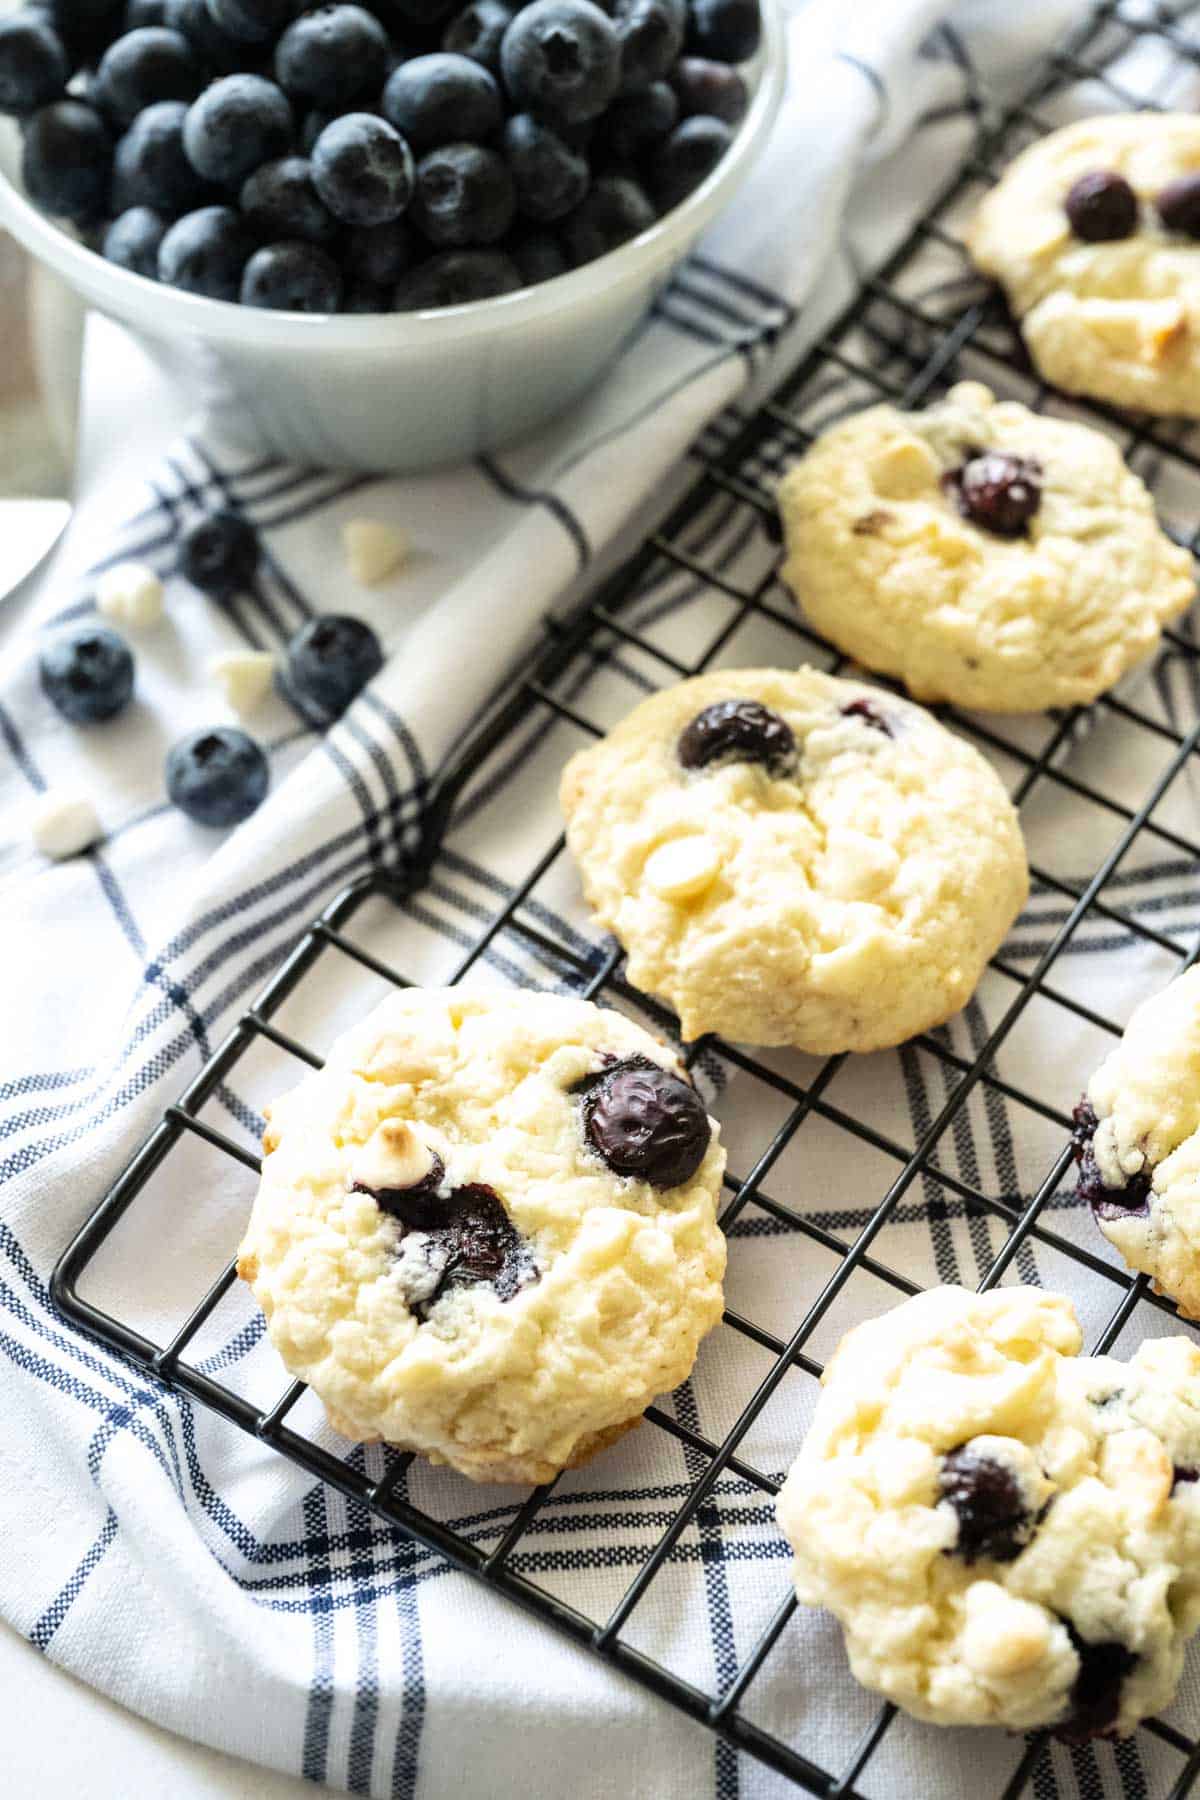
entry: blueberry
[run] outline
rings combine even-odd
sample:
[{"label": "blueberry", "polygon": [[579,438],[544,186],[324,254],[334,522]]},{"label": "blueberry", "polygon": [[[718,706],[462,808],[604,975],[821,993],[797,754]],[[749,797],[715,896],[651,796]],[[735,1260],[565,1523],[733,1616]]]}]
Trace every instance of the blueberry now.
[{"label": "blueberry", "polygon": [[239,297],[244,305],[304,313],[332,313],[339,310],[343,289],[342,275],[337,263],[324,251],[313,244],[295,240],[266,245],[250,258],[243,273]]},{"label": "blueberry", "polygon": [[439,1197],[439,1190],[445,1185],[445,1165],[440,1155],[430,1149],[431,1160],[427,1170],[418,1180],[404,1187],[388,1186],[372,1187],[367,1182],[356,1180],[351,1183],[351,1191],[368,1194],[382,1211],[397,1219],[410,1230],[425,1231],[435,1226],[444,1215],[445,1197]]},{"label": "blueberry", "polygon": [[523,284],[515,263],[506,255],[496,251],[462,250],[435,255],[400,278],[393,295],[393,308],[398,311],[429,310],[478,302],[517,291]]},{"label": "blueberry", "polygon": [[437,248],[479,247],[496,243],[509,230],[515,211],[514,183],[507,164],[498,153],[470,143],[447,144],[426,154],[417,165],[412,218],[426,239]]},{"label": "blueberry", "polygon": [[449,21],[443,34],[442,47],[445,51],[469,57],[495,74],[499,74],[501,46],[504,34],[515,15],[514,8],[504,4],[504,0],[472,0]]},{"label": "blueberry", "polygon": [[1137,198],[1129,183],[1115,171],[1099,169],[1082,174],[1069,188],[1064,205],[1074,235],[1087,242],[1119,240],[1131,235],[1136,228],[1138,213]]},{"label": "blueberry", "polygon": [[293,131],[292,111],[283,92],[274,83],[255,75],[233,74],[213,82],[189,108],[183,129],[183,146],[195,171],[204,178],[231,188],[239,186],[247,176],[264,162],[283,156],[290,147]]},{"label": "blueberry", "polygon": [[143,27],[167,25],[167,0],[127,0],[123,16],[123,28],[126,33]]},{"label": "blueberry", "polygon": [[317,139],[312,151],[313,181],[321,198],[337,218],[350,225],[373,226],[390,222],[404,213],[412,197],[415,175],[412,153],[402,136],[385,121],[368,113],[349,113],[329,124]]},{"label": "blueberry", "polygon": [[1148,1164],[1127,1178],[1122,1187],[1106,1186],[1095,1156],[1093,1142],[1098,1123],[1097,1115],[1085,1096],[1074,1109],[1071,1147],[1078,1169],[1076,1196],[1089,1205],[1099,1220],[1110,1221],[1133,1216],[1148,1216],[1153,1170]]},{"label": "blueberry", "polygon": [[390,286],[372,283],[366,280],[351,278],[344,291],[341,311],[346,314],[374,315],[387,313],[392,310],[392,292]]},{"label": "blueberry", "polygon": [[758,0],[690,0],[688,47],[697,55],[727,63],[741,63],[752,57],[758,47],[761,34],[761,23]]},{"label": "blueberry", "polygon": [[1200,175],[1193,173],[1180,177],[1166,185],[1156,197],[1155,205],[1164,226],[1168,230],[1181,233],[1193,239],[1200,238]]},{"label": "blueberry", "polygon": [[660,211],[664,212],[679,204],[702,183],[722,159],[732,142],[732,130],[720,120],[696,114],[679,124],[655,155],[653,174],[653,192]]},{"label": "blueberry", "polygon": [[549,223],[564,217],[581,203],[590,183],[590,170],[586,157],[570,148],[554,130],[528,114],[517,114],[508,120],[504,133],[504,152],[512,175],[518,213],[538,223]]},{"label": "blueberry", "polygon": [[779,778],[789,772],[795,760],[795,737],[790,727],[780,715],[756,700],[741,698],[716,702],[703,709],[681,732],[677,747],[678,759],[685,769],[696,770],[728,762],[752,762],[762,764],[771,776]]},{"label": "blueberry", "polygon": [[605,175],[596,179],[580,207],[562,223],[563,241],[572,266],[580,266],[605,254],[649,227],[657,216],[642,187],[632,178],[616,175]]},{"label": "blueberry", "polygon": [[952,1552],[968,1564],[984,1558],[999,1562],[1014,1561],[1029,1541],[1037,1521],[1027,1508],[1016,1474],[994,1457],[980,1454],[967,1442],[945,1454],[939,1474],[940,1497],[949,1502],[957,1516],[958,1530]]},{"label": "blueberry", "polygon": [[253,240],[239,214],[229,207],[213,205],[186,214],[171,226],[161,242],[157,269],[161,282],[210,299],[237,300],[244,266],[254,248]]},{"label": "blueberry", "polygon": [[193,168],[183,148],[183,128],[188,108],[182,101],[163,101],[146,108],[118,141],[114,157],[113,210],[122,211],[135,206],[149,207],[171,218],[200,206],[213,192]]},{"label": "blueberry", "polygon": [[1070,1711],[1062,1723],[1055,1727],[1053,1735],[1067,1744],[1079,1745],[1098,1737],[1111,1735],[1119,1711],[1122,1682],[1138,1663],[1138,1655],[1114,1640],[1091,1643],[1082,1639],[1070,1622],[1064,1620],[1073,1646],[1079,1659],[1079,1669],[1070,1693]]},{"label": "blueberry", "polygon": [[160,214],[145,206],[134,206],[121,213],[108,228],[103,240],[102,251],[106,259],[134,273],[153,280],[157,279],[159,246],[167,228],[166,222]]},{"label": "blueberry", "polygon": [[860,719],[864,725],[889,738],[896,736],[893,727],[893,715],[888,714],[869,697],[863,696],[850,701],[839,709],[841,716]]},{"label": "blueberry", "polygon": [[49,700],[64,717],[74,723],[93,723],[109,719],[121,711],[129,701],[134,683],[134,657],[122,638],[107,626],[85,623],[69,629],[50,641],[42,650],[39,665],[40,683]]},{"label": "blueberry", "polygon": [[577,1091],[582,1091],[582,1122],[586,1142],[617,1175],[643,1180],[662,1190],[686,1183],[701,1165],[710,1143],[711,1129],[702,1100],[687,1081],[640,1056],[610,1064],[598,1078],[586,1078]]},{"label": "blueberry", "polygon": [[615,95],[621,79],[621,47],[613,22],[590,0],[535,0],[518,13],[502,41],[501,66],[506,87],[514,107],[569,121],[585,120],[600,116]]},{"label": "blueberry", "polygon": [[325,248],[339,241],[339,225],[317,194],[307,159],[293,156],[266,163],[249,176],[240,191],[239,202],[244,221],[255,234],[268,241],[299,239]]},{"label": "blueberry", "polygon": [[190,732],[169,749],[166,760],[166,786],[169,799],[194,822],[214,829],[241,823],[257,809],[267,793],[270,777],[268,761],[260,746],[245,732],[225,725]]},{"label": "blueberry", "polygon": [[[401,1290],[411,1311],[424,1322],[442,1297],[461,1288],[487,1285],[503,1304],[539,1277],[528,1243],[513,1224],[494,1189],[475,1183],[451,1188],[449,1192],[423,1202],[406,1200],[400,1216],[408,1229],[422,1233],[411,1250],[404,1251],[406,1232],[400,1239]],[[405,1277],[417,1277],[410,1292]]]},{"label": "blueberry", "polygon": [[124,30],[124,15],[120,0],[98,0],[94,5],[88,0],[37,0],[33,9],[46,19],[63,45],[70,68],[74,70],[94,66],[108,47]]},{"label": "blueberry", "polygon": [[498,130],[502,116],[501,94],[495,79],[480,64],[467,57],[443,52],[413,58],[397,67],[386,82],[381,103],[383,114],[405,137],[417,154],[450,142],[484,142]]},{"label": "blueberry", "polygon": [[361,6],[347,4],[326,5],[295,20],[282,35],[275,50],[274,71],[280,86],[296,100],[313,104],[336,114],[357,101],[376,99],[386,77],[390,53],[389,38],[380,23]]},{"label": "blueberry", "polygon": [[972,450],[963,463],[943,476],[942,485],[951,494],[964,517],[995,536],[1013,538],[1025,535],[1029,522],[1040,506],[1042,469],[1035,460],[1000,451]]},{"label": "blueberry", "polygon": [[440,24],[455,5],[455,0],[390,0],[391,7],[397,21],[392,34],[402,39],[410,35],[410,27],[417,27],[424,31]]},{"label": "blueberry", "polygon": [[678,58],[683,45],[687,23],[687,0],[615,0],[614,21],[620,48],[621,91],[628,94],[640,91],[668,73]]},{"label": "blueberry", "polygon": [[245,46],[221,29],[207,9],[205,0],[165,0],[166,24],[179,32],[190,42],[204,70],[218,75],[231,74],[243,69],[245,61]]},{"label": "blueberry", "polygon": [[49,21],[40,13],[28,9],[0,19],[0,112],[20,116],[34,111],[58,99],[64,92],[70,73],[66,51]]},{"label": "blueberry", "polygon": [[516,266],[523,284],[527,286],[536,285],[565,273],[568,268],[566,256],[557,238],[546,231],[531,231],[514,240],[509,246],[508,252]]},{"label": "blueberry", "polygon": [[274,41],[286,24],[294,17],[296,6],[293,0],[205,0],[206,9],[217,28],[228,37],[249,45],[264,45]]},{"label": "blueberry", "polygon": [[192,100],[203,82],[189,43],[181,34],[167,27],[145,27],[123,35],[105,53],[98,68],[94,92],[97,104],[120,125],[128,126],[146,107],[163,100]]},{"label": "blueberry", "polygon": [[305,155],[310,154],[317,140],[325,128],[332,123],[336,115],[319,108],[310,108],[304,115],[300,128],[299,139],[300,148]]},{"label": "blueberry", "polygon": [[287,648],[283,680],[285,689],[299,710],[313,724],[322,728],[337,719],[382,666],[384,658],[379,641],[373,630],[361,620],[347,615],[327,614],[309,621],[292,639]]},{"label": "blueberry", "polygon": [[22,153],[22,179],[30,200],[50,214],[86,223],[103,215],[107,206],[112,156],[112,143],[101,117],[92,107],[73,99],[63,99],[41,109],[30,118],[25,130]]},{"label": "blueberry", "polygon": [[[350,282],[389,290],[410,265],[412,258],[412,239],[407,226],[401,219],[377,226],[355,228],[346,234],[343,251],[343,266]],[[380,310],[390,310],[386,302]]]},{"label": "blueberry", "polygon": [[601,120],[602,142],[607,153],[622,163],[635,162],[668,137],[679,120],[679,104],[673,88],[663,81],[655,81],[640,92],[618,97]]},{"label": "blueberry", "polygon": [[179,561],[180,571],[193,586],[217,599],[223,599],[238,591],[244,591],[252,584],[260,559],[260,546],[254,528],[240,515],[229,511],[205,513],[185,531],[181,540]]},{"label": "blueberry", "polygon": [[679,103],[680,116],[684,118],[699,114],[715,117],[732,126],[739,124],[746,113],[749,97],[746,81],[737,70],[724,63],[701,57],[680,58],[669,78]]}]

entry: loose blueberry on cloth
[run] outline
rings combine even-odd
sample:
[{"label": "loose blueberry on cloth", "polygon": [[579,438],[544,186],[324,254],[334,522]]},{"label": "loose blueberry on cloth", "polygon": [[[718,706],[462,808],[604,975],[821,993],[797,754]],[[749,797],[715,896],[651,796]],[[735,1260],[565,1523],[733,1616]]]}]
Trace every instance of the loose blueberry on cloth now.
[{"label": "loose blueberry on cloth", "polygon": [[[770,369],[769,347],[804,305],[788,354],[816,335],[851,291],[852,266],[830,248],[844,226],[860,262],[877,263],[972,144],[970,64],[978,80],[1021,79],[1045,47],[1062,43],[1075,9],[889,3],[866,7],[852,50],[884,84],[827,51],[837,9],[802,8],[792,25],[792,86],[776,144],[605,383],[566,421],[519,450],[425,480],[375,482],[272,465],[219,418],[151,468],[127,462],[136,370],[111,330],[95,338],[104,459],[148,482],[138,517],[87,491],[59,573],[12,621],[0,658],[0,813],[6,825],[0,937],[5,1003],[0,1221],[6,1402],[0,1409],[0,1612],[52,1659],[176,1731],[336,1787],[427,1800],[452,1771],[466,1793],[599,1800],[633,1750],[645,1789],[665,1798],[774,1793],[758,1765],[736,1754],[211,1415],[194,1409],[63,1327],[45,1292],[60,1247],[318,910],[350,879],[411,845],[423,785],[553,601],[593,560],[708,423]],[[162,758],[180,736],[228,719],[205,672],[209,658],[282,649],[311,612],[357,615],[379,632],[388,660],[338,725],[319,735],[276,692],[248,728],[269,753],[272,789],[247,823],[225,831],[193,825],[166,802]],[[760,1496],[729,1481],[632,1620],[642,1643],[709,1688],[727,1679],[787,1589],[784,1550]],[[369,942],[419,980],[440,975],[559,830],[552,786],[570,745],[554,739],[540,765],[491,767],[428,893]],[[605,1613],[700,1470],[648,1430],[557,1491],[523,1568]],[[149,1192],[103,1275],[108,1299],[166,1340],[239,1237],[251,1181],[199,1151],[182,1180]],[[150,561],[167,586],[163,625],[127,636],[137,664],[135,698],[109,723],[70,724],[40,690],[34,636],[90,622],[94,563]],[[791,1623],[765,1668],[764,1720],[829,1765],[846,1763],[874,1712],[846,1675],[833,1631]],[[960,1744],[926,1734],[886,1739],[880,1790],[942,1798],[1002,1789],[1021,1748],[991,1733]],[[938,1075],[889,1057],[846,1066],[830,1096],[906,1142],[943,1099]],[[732,1244],[730,1297],[792,1329],[799,1279],[813,1292],[827,1263],[767,1230]],[[811,1160],[798,1135],[796,1201],[834,1233],[880,1191],[880,1159],[840,1138]],[[183,534],[203,513],[233,509],[257,527],[264,561],[225,598],[206,597],[178,568]],[[767,1366],[721,1329],[690,1387],[670,1402],[680,1419],[719,1436]],[[969,1220],[928,1218],[915,1193],[912,1215],[880,1249],[922,1281],[978,1279]],[[32,851],[23,820],[41,788],[88,790],[109,836],[93,852],[52,868]],[[242,1391],[269,1402],[281,1388],[248,1299],[236,1315],[220,1309],[198,1353]],[[403,1491],[482,1543],[495,1542],[520,1494],[466,1494],[445,1471],[411,1471]],[[395,579],[368,591],[349,582],[339,527],[361,515],[388,518],[412,533],[414,554]],[[969,1147],[993,1185],[1045,1169],[1044,1145],[1004,1139],[1014,1114],[993,1119],[980,1101]],[[647,599],[671,653],[690,659],[714,615],[681,577]],[[753,1446],[760,1465],[783,1472],[808,1420],[790,1376]],[[601,669],[575,703],[613,720],[642,696],[638,660]],[[767,1142],[780,1110],[747,1080],[717,1106],[749,1149]],[[326,1043],[364,996],[345,974],[322,989],[298,1027]],[[251,1148],[264,1089],[248,1079],[212,1099],[214,1122]],[[1101,932],[1077,970],[1091,1001],[1131,982],[1126,960]],[[1102,851],[1075,811],[1052,815],[1055,857],[1090,870]],[[167,0],[168,21],[202,16],[217,60],[234,14],[199,0]],[[719,523],[713,557],[769,555],[738,513]],[[1139,1739],[1136,1768],[1151,1792],[1171,1785],[1176,1753]],[[553,986],[560,973],[525,957],[490,970]],[[1054,1793],[1078,1793],[1067,1752],[1054,1751]],[[484,35],[500,0],[474,0],[474,27]],[[541,721],[533,712],[512,750],[534,750]],[[262,1076],[276,1090],[296,1077],[273,1062]],[[871,135],[876,160],[847,194]],[[563,911],[574,891],[557,888],[543,904]],[[1153,82],[1144,60],[1115,75]],[[1054,931],[1033,915],[1035,952]]]}]

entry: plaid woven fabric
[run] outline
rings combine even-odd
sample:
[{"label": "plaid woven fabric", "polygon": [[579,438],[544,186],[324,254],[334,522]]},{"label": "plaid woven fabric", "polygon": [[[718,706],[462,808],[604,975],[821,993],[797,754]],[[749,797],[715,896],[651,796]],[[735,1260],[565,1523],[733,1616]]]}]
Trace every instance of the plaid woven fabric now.
[{"label": "plaid woven fabric", "polygon": [[[39,696],[26,637],[0,668],[3,802],[5,1073],[0,1085],[0,1340],[8,1370],[0,1416],[0,1609],[43,1652],[154,1720],[312,1780],[376,1795],[782,1795],[787,1779],[664,1707],[337,1493],[64,1325],[46,1291],[54,1256],[325,903],[354,878],[395,866],[415,849],[431,778],[563,590],[588,578],[606,546],[695,438],[711,454],[738,434],[756,391],[821,330],[973,147],[987,98],[1053,44],[1074,9],[925,4],[867,7],[854,40],[834,55],[825,12],[798,15],[789,111],[745,206],[683,269],[609,382],[573,419],[522,450],[424,481],[383,482],[280,467],[201,433],[178,444],[95,566],[137,555],[169,576],[169,627],[141,650],[138,706],[114,727],[77,735]],[[623,1639],[708,1695],[726,1688],[787,1595],[787,1566],[770,1499],[812,1412],[815,1368],[848,1325],[915,1284],[983,1278],[1018,1212],[1062,1157],[1062,1113],[1138,996],[1169,977],[1196,919],[1192,760],[1172,748],[1197,717],[1197,666],[1181,649],[1162,658],[1117,731],[1039,719],[1004,721],[982,739],[1023,806],[1037,879],[1031,903],[973,1002],[951,1025],[896,1054],[828,1065],[704,1050],[698,1069],[721,1116],[735,1181],[757,1170],[754,1197],[730,1223],[729,1309],[755,1331],[718,1327],[662,1419],[556,1486],[511,1555],[513,1569],[599,1622],[618,1604],[705,1464],[794,1330],[1012,1002],[1014,984],[1058,944],[1072,901],[1155,783],[1166,783],[1151,823],[1055,959],[1054,980],[1077,1008],[1041,996],[1006,1033],[993,1064],[818,1325],[624,1626]],[[597,638],[472,779],[428,880],[412,898],[371,898],[346,926],[356,944],[409,979],[520,982],[640,1007],[587,918],[559,838],[554,786],[565,756],[679,668],[831,657],[798,633],[763,515],[734,490],[690,520],[672,555],[647,565],[624,621],[633,639]],[[196,670],[220,649],[278,646],[311,613],[347,605],[372,617],[391,653],[385,671],[334,730],[317,739],[278,701],[263,713],[274,791],[259,815],[223,841],[190,826],[161,802],[162,746],[211,712]],[[83,1291],[155,1343],[169,1342],[235,1245],[254,1184],[252,1171],[192,1134],[172,1149],[88,1273]],[[877,1709],[850,1681],[831,1620],[791,1618],[746,1697],[746,1715],[825,1770],[844,1767]],[[934,1733],[899,1719],[885,1732],[858,1791],[885,1796],[1001,1792],[1024,1748],[996,1734]],[[1120,1292],[1084,1258],[1107,1259],[1065,1185],[1056,1184],[1005,1276],[1065,1288],[1094,1338]],[[794,410],[808,431],[909,378],[922,346],[881,314],[814,367]],[[172,577],[179,534],[200,507],[238,509],[258,527],[268,554],[254,591],[219,609]],[[1143,1735],[1124,1746],[1054,1751],[1033,1773],[1035,1795],[1165,1795],[1180,1766],[1170,1741]],[[266,1410],[286,1385],[249,1295],[235,1288],[204,1323],[188,1362]],[[384,978],[336,947],[323,956],[274,1021],[316,1053],[387,989]],[[18,827],[29,793],[81,779],[100,794],[107,837],[92,853],[53,870],[33,860]],[[413,1463],[399,1494],[475,1546],[498,1545],[526,1497]],[[1182,8],[1169,42],[1117,26],[1103,55],[1109,81],[1150,102],[1194,105],[1197,67],[1178,56],[1194,9]],[[381,598],[348,594],[337,527],[360,511],[397,518],[418,538],[413,571]],[[264,1099],[298,1075],[294,1061],[263,1040],[205,1102],[200,1119],[251,1153]],[[925,316],[962,308],[962,262],[934,236],[903,276]],[[1182,530],[1200,521],[1200,483],[1158,443],[1137,450]],[[79,579],[39,598],[39,626],[89,610],[94,558],[76,546]],[[962,369],[1034,398],[1035,390],[979,332]],[[1054,118],[1118,103],[1119,89],[1061,81],[1050,100]],[[797,439],[757,439],[742,486],[760,492]],[[346,1456],[307,1395],[287,1422],[309,1442]],[[1140,1300],[1126,1331],[1174,1329],[1166,1312]],[[820,1094],[799,1129],[790,1127],[797,1091]],[[384,1453],[358,1449],[350,1466],[377,1475]]]}]

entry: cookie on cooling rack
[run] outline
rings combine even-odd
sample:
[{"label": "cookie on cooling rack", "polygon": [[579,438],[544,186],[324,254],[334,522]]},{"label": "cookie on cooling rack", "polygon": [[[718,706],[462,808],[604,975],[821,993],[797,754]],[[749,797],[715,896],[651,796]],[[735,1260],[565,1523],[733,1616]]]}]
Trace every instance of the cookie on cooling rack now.
[{"label": "cookie on cooling rack", "polygon": [[636,1422],[652,1399],[687,1378],[700,1341],[721,1315],[725,1246],[714,1219],[725,1160],[715,1123],[670,1050],[629,1019],[582,1001],[530,992],[399,992],[335,1044],[323,1069],[271,1104],[262,1178],[237,1265],[266,1314],[270,1338],[289,1370],[309,1383],[340,1433],[414,1450],[480,1481],[539,1482],[589,1457]]},{"label": "cookie on cooling rack", "polygon": [[631,982],[673,1004],[688,1040],[710,1030],[736,1040],[827,1053],[892,1046],[946,1019],[964,1004],[1027,896],[1027,862],[1017,818],[995,773],[976,751],[918,707],[876,689],[804,668],[798,671],[722,670],[685,681],[644,701],[604,739],[569,761],[560,786],[568,839],[594,912],[625,946]]},{"label": "cookie on cooling rack", "polygon": [[1160,530],[1149,494],[1109,439],[1091,428],[1038,414],[1013,401],[998,401],[984,385],[964,381],[924,411],[904,414],[888,404],[863,411],[824,434],[783,479],[778,494],[788,552],[783,574],[815,629],[864,666],[901,679],[916,698],[1005,713],[1089,702],[1155,649],[1163,622],[1185,610],[1197,593],[1192,559]]},{"label": "cookie on cooling rack", "polygon": [[795,1584],[800,1600],[831,1609],[843,1626],[850,1664],[857,1679],[920,1719],[951,1725],[1051,1726],[1068,1743],[1125,1733],[1170,1700],[1180,1675],[1186,1640],[1200,1621],[1200,1346],[1182,1336],[1144,1342],[1130,1362],[1080,1356],[1081,1334],[1070,1301],[1031,1287],[997,1288],[983,1294],[942,1286],[848,1333],[827,1369],[813,1424],[778,1499],[778,1520],[795,1553]]},{"label": "cookie on cooling rack", "polygon": [[977,267],[1003,284],[1035,365],[1046,379],[1062,389],[1157,414],[1200,416],[1200,122],[1196,115],[1141,113],[1104,115],[1071,124],[1035,142],[1018,155],[980,205],[968,234],[968,248]]},{"label": "cookie on cooling rack", "polygon": [[1132,1269],[1143,1272],[1190,1317],[1200,1317],[1200,969],[1193,969],[1144,1002],[1132,1015],[1122,1039],[1092,1077],[1075,1114],[1074,1148],[1079,1167],[1078,1194],[1090,1204],[1098,1225]]}]

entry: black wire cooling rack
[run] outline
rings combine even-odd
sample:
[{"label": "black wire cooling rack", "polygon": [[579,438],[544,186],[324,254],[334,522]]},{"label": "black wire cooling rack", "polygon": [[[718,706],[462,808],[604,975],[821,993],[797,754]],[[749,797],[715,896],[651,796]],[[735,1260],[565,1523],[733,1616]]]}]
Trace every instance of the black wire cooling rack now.
[{"label": "black wire cooling rack", "polygon": [[[393,1453],[378,1479],[320,1445],[295,1422],[303,1385],[293,1382],[269,1408],[256,1405],[186,1353],[237,1279],[231,1261],[165,1343],[80,1296],[78,1282],[117,1223],[185,1140],[196,1137],[255,1173],[259,1159],[199,1114],[252,1048],[265,1042],[298,1064],[320,1067],[320,1056],[273,1021],[319,963],[340,953],[389,984],[407,985],[404,971],[366,949],[346,928],[365,903],[382,899],[404,910],[429,882],[448,823],[491,759],[517,760],[541,723],[564,721],[592,737],[602,728],[572,702],[603,660],[638,651],[661,685],[711,666],[745,620],[758,617],[787,634],[798,659],[842,663],[805,629],[778,583],[773,476],[833,416],[879,397],[915,406],[969,373],[1036,406],[1062,405],[1033,375],[1001,302],[970,275],[955,226],[1014,151],[1055,123],[1054,105],[1081,82],[1100,108],[1162,105],[1163,87],[1128,86],[1120,73],[1138,48],[1155,45],[1177,72],[1200,64],[1200,41],[1188,30],[1192,9],[1106,5],[1043,71],[1032,90],[993,127],[980,123],[977,151],[895,253],[786,381],[716,454],[698,450],[699,476],[663,524],[580,611],[547,629],[532,658],[432,788],[421,855],[407,869],[378,872],[348,888],[314,922],[252,1007],[158,1125],[59,1263],[52,1286],[57,1305],[74,1322],[602,1657],[736,1746],[814,1794],[850,1800],[895,1716],[883,1705],[842,1768],[829,1770],[745,1714],[745,1699],[796,1607],[786,1596],[747,1655],[715,1692],[705,1692],[629,1642],[625,1626],[724,1476],[734,1475],[769,1502],[778,1482],[742,1453],[748,1431],[792,1369],[817,1377],[822,1365],[808,1347],[855,1271],[865,1270],[900,1296],[919,1285],[873,1251],[910,1189],[930,1175],[974,1217],[998,1221],[1004,1238],[981,1283],[997,1284],[1029,1244],[1052,1249],[1109,1291],[1112,1307],[1093,1349],[1111,1346],[1139,1303],[1174,1310],[1106,1258],[1067,1238],[1049,1222],[1048,1207],[1067,1177],[1069,1118],[1026,1082],[1000,1076],[995,1059],[1035,997],[1045,997],[1111,1037],[1122,1028],[1056,979],[1056,963],[1086,922],[1123,933],[1188,967],[1200,945],[1108,897],[1113,878],[1136,840],[1196,865],[1200,844],[1154,815],[1200,743],[1200,716],[1176,726],[1117,692],[1098,701],[1090,720],[1078,710],[1048,717],[1043,740],[1030,747],[1007,721],[943,711],[957,729],[1016,768],[1013,798],[1020,807],[1049,786],[1110,816],[1116,834],[1101,862],[1081,881],[1035,864],[1035,887],[1059,902],[1048,943],[1024,969],[1006,949],[992,963],[1011,993],[971,1057],[955,1053],[943,1032],[915,1040],[939,1064],[946,1098],[907,1147],[831,1095],[841,1056],[800,1077],[731,1045],[707,1040],[690,1051],[754,1075],[782,1102],[783,1116],[742,1177],[729,1176],[722,1226],[757,1208],[832,1255],[836,1267],[786,1339],[732,1310],[724,1322],[770,1355],[770,1368],[719,1443],[656,1406],[646,1420],[687,1447],[692,1478],[675,1513],[608,1617],[595,1618],[518,1572],[513,1556],[551,1492],[534,1490],[495,1544],[482,1547],[399,1492],[411,1457]],[[764,1181],[786,1147],[810,1120],[826,1120],[895,1164],[892,1177],[851,1242],[765,1192]],[[1047,1121],[1062,1147],[1027,1203],[948,1173],[934,1156],[977,1087]],[[559,836],[467,944],[451,980],[461,979],[506,941],[540,952],[582,996],[649,1005],[622,980],[620,951],[611,943],[563,941],[530,898],[564,850]],[[687,662],[664,648],[634,604],[666,570],[702,586],[717,608],[717,621],[698,657]],[[1128,417],[1100,405],[1070,408],[1110,432],[1146,479],[1200,478],[1200,451],[1178,424]],[[1084,776],[1090,735],[1106,719],[1159,740],[1164,760],[1152,785],[1132,802]],[[714,506],[766,549],[759,575],[746,584],[706,555],[704,521]],[[1200,1776],[1200,1743],[1157,1719],[1142,1727],[1172,1753],[1163,1795],[1184,1796]],[[1048,1740],[1031,1736],[1002,1793],[1015,1798],[1034,1780]],[[1187,627],[1167,634],[1159,659],[1197,667]],[[1200,552],[1200,499],[1191,521],[1170,526],[1194,554]],[[932,256],[939,275],[916,277]]]}]

